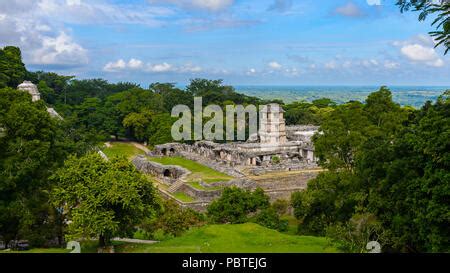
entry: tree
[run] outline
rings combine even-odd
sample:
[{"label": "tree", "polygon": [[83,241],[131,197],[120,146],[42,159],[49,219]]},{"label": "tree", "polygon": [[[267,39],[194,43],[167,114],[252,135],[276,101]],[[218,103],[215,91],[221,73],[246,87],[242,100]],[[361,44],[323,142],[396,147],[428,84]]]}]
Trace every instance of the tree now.
[{"label": "tree", "polygon": [[136,225],[140,224],[144,218],[149,217],[156,212],[159,207],[155,190],[152,184],[147,178],[137,171],[133,165],[124,158],[116,158],[106,162],[98,153],[89,153],[79,158],[71,157],[65,162],[64,166],[55,173],[51,179],[54,184],[51,194],[53,205],[63,209],[66,219],[72,222],[68,226],[67,239],[99,237],[99,246],[104,246],[110,244],[110,239],[115,236],[130,236],[134,230]]},{"label": "tree", "polygon": [[188,93],[195,97],[202,97],[203,104],[206,105],[215,104],[222,105],[222,102],[228,100],[232,101],[236,104],[252,104],[257,105],[260,103],[260,99],[253,97],[237,93],[232,86],[223,85],[223,80],[192,79],[190,83],[186,88]]},{"label": "tree", "polygon": [[367,137],[367,132],[370,127],[370,122],[364,112],[364,106],[358,102],[351,102],[337,107],[333,113],[322,124],[320,128],[321,133],[314,136],[313,139],[315,147],[315,153],[323,167],[334,170],[344,168],[349,171],[354,168],[355,160],[358,154],[360,145],[364,142]]},{"label": "tree", "polygon": [[172,118],[169,113],[163,113],[161,114],[157,114],[153,116],[149,125],[146,129],[146,138],[149,144],[154,145],[162,144],[166,143],[173,142],[173,139],[171,133],[171,128],[173,123],[175,122],[176,118]]},{"label": "tree", "polygon": [[449,210],[450,190],[449,184],[450,178],[450,144],[449,140],[450,132],[450,99],[445,95],[438,99],[435,104],[427,103],[395,138],[385,151],[385,155],[371,164],[363,164],[365,171],[362,175],[371,177],[374,182],[368,205],[369,209],[375,213],[385,228],[391,232],[391,247],[403,251],[411,251],[448,252],[450,248],[448,239],[450,235],[448,230],[450,209]]},{"label": "tree", "polygon": [[156,239],[154,235],[160,231],[165,235],[174,236],[179,236],[191,227],[200,225],[204,223],[204,215],[193,210],[189,208],[183,208],[173,201],[174,200],[162,200],[162,209],[152,218],[145,222],[141,226],[151,239]]},{"label": "tree", "polygon": [[22,83],[24,79],[26,74],[26,70],[25,66],[22,61],[20,49],[16,47],[8,46],[1,49],[0,47],[0,88],[8,87],[15,88],[21,83]]},{"label": "tree", "polygon": [[436,31],[428,32],[434,39],[437,42],[435,46],[436,47],[443,45],[445,49],[445,54],[447,54],[450,49],[450,1],[446,0],[440,0],[438,4],[434,1],[424,0],[398,0],[396,4],[400,7],[401,13],[409,10],[418,11],[420,12],[419,17],[419,21],[425,20],[428,16],[432,15],[436,15],[436,16],[432,23],[432,26],[436,26]]},{"label": "tree", "polygon": [[145,137],[145,130],[149,124],[151,119],[151,113],[147,112],[143,112],[139,113],[131,113],[126,116],[123,120],[123,126],[131,130],[131,135],[135,137],[138,141],[143,141]]},{"label": "tree", "polygon": [[161,95],[163,100],[165,110],[168,112],[171,112],[172,108],[177,105],[186,105],[192,108],[193,106],[193,96],[189,93],[180,89],[176,88],[174,84],[170,83],[161,83],[157,82],[150,85],[150,90],[157,94]]},{"label": "tree", "polygon": [[214,201],[208,206],[207,213],[212,222],[219,223],[243,223],[247,221],[250,213],[254,213],[258,211],[269,207],[269,197],[265,195],[263,190],[259,188],[253,192],[235,187],[230,188],[225,188],[220,198]]},{"label": "tree", "polygon": [[46,82],[41,80],[38,84],[37,87],[41,95],[41,98],[47,103],[52,105],[56,103],[57,96],[56,95],[55,91],[46,84]]},{"label": "tree", "polygon": [[[35,84],[43,85],[44,83],[48,88],[52,89],[54,93],[54,97],[54,101],[50,100],[49,102],[45,96],[43,98],[47,103],[54,104],[66,104],[66,88],[74,78],[74,76],[63,76],[55,73],[49,72],[38,71],[36,72],[27,72],[26,79],[31,81]],[[41,86],[38,86],[40,91],[43,92],[41,89]]]},{"label": "tree", "polygon": [[321,126],[322,134],[315,136],[316,151],[321,157],[320,165],[330,168],[329,171],[319,174],[316,179],[309,182],[307,190],[293,195],[292,200],[295,215],[301,222],[299,229],[302,233],[324,235],[345,241],[344,245],[349,249],[360,251],[364,244],[364,240],[378,238],[385,251],[419,252],[449,252],[448,238],[450,187],[449,189],[450,149],[450,102],[447,91],[434,105],[428,101],[420,111],[406,110],[393,103],[390,92],[385,88],[381,88],[378,92],[372,93],[368,98],[365,105],[357,105],[353,109],[346,106],[338,107],[333,115],[328,117]]},{"label": "tree", "polygon": [[[19,91],[10,88],[0,89],[0,126],[2,133],[0,140],[0,234],[6,244],[11,240],[22,238],[34,238],[33,234],[41,233],[42,227],[46,229],[54,223],[51,217],[52,210],[48,205],[48,176],[57,168],[67,155],[80,147],[68,137],[68,132],[63,129],[63,123],[57,119],[52,119],[48,113],[42,101],[32,102],[31,97],[27,92]],[[47,232],[46,236],[53,237],[55,233]],[[35,240],[30,240],[33,245],[40,244]],[[83,152],[81,148],[78,152]]]}]

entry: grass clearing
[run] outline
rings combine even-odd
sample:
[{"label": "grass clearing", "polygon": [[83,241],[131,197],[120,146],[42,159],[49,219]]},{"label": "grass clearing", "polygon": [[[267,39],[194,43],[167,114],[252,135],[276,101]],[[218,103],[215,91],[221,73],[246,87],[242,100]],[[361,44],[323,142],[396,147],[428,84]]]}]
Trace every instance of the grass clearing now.
[{"label": "grass clearing", "polygon": [[183,202],[191,202],[195,201],[195,199],[183,192],[175,192],[177,193],[173,193],[172,195],[179,200]]},{"label": "grass clearing", "polygon": [[211,183],[231,180],[233,177],[220,172],[213,169],[191,160],[180,157],[163,157],[159,158],[153,157],[149,157],[149,160],[165,165],[177,165],[187,169],[192,172],[188,177],[188,182],[197,182],[200,180],[206,183]]},{"label": "grass clearing", "polygon": [[138,155],[143,155],[144,153],[143,151],[135,147],[132,143],[120,142],[110,142],[111,146],[112,147],[106,147],[106,145],[102,146],[102,151],[110,158],[117,156],[125,156],[126,158],[131,160],[134,157]]},{"label": "grass clearing", "polygon": [[[217,225],[209,225],[191,229],[181,236],[157,243],[153,244],[141,244],[137,243],[113,242],[116,253],[334,253],[339,252],[337,248],[331,244],[327,238],[323,237],[305,236],[289,235],[251,223],[233,225],[229,224]],[[71,250],[60,248],[53,248],[47,249],[41,248],[37,248],[27,251],[16,252],[8,251],[0,251],[0,253],[69,253]],[[81,243],[81,249],[82,253],[96,253],[98,241],[85,241]]]},{"label": "grass clearing", "polygon": [[247,223],[234,225],[210,225],[191,229],[183,235],[172,239],[151,245],[133,244],[120,245],[116,247],[117,252],[159,253],[330,253],[338,252],[337,248],[331,245],[327,239],[323,237],[303,236],[297,236],[285,234],[261,226],[253,223]]},{"label": "grass clearing", "polygon": [[202,186],[199,182],[189,182],[188,184],[194,188],[199,190],[208,191],[219,190],[223,188],[221,187],[206,187]]},{"label": "grass clearing", "polygon": [[279,218],[282,220],[287,220],[288,222],[288,229],[284,233],[292,235],[294,235],[298,234],[298,230],[299,220],[294,217],[296,216],[290,215],[286,215]]}]

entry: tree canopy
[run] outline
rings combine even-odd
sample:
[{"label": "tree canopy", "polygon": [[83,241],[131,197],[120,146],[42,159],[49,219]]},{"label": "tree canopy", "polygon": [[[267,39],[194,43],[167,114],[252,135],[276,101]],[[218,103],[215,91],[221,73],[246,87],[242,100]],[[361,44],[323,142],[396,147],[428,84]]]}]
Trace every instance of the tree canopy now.
[{"label": "tree canopy", "polygon": [[320,165],[329,169],[310,182],[306,191],[293,194],[292,198],[295,214],[303,223],[298,227],[302,233],[328,235],[342,241],[352,250],[362,249],[367,242],[361,238],[379,241],[385,251],[395,251],[446,252],[450,250],[448,226],[449,222],[450,178],[448,170],[450,169],[450,102],[447,91],[435,104],[428,102],[420,111],[401,108],[393,102],[389,90],[383,87],[378,92],[372,93],[367,99],[365,104],[353,103],[338,106],[333,114],[325,119],[318,134],[314,137],[315,148],[320,160]]},{"label": "tree canopy", "polygon": [[68,225],[68,237],[73,239],[98,237],[100,246],[108,245],[113,236],[131,236],[136,226],[146,217],[150,217],[159,207],[155,189],[150,181],[135,169],[131,162],[124,158],[114,158],[108,162],[96,153],[89,153],[79,158],[69,157],[62,168],[55,173],[51,178],[55,186],[52,190],[52,202],[63,211],[67,220],[72,222]]}]

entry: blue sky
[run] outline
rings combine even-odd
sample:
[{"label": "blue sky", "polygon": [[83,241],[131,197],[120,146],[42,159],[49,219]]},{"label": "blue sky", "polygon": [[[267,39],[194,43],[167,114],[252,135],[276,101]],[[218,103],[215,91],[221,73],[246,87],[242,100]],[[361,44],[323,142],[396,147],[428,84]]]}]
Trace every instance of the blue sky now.
[{"label": "blue sky", "polygon": [[86,78],[104,78],[114,82],[121,81],[131,81],[140,83],[145,86],[154,81],[186,83],[192,78],[201,77],[223,80],[228,84],[314,85],[450,85],[450,57],[444,56],[442,48],[434,49],[434,42],[426,33],[432,29],[431,20],[417,22],[417,13],[400,13],[393,0],[261,0],[255,1],[237,0],[43,0],[0,0],[0,46],[15,45],[22,47],[24,60],[28,68],[33,70],[40,69]]}]

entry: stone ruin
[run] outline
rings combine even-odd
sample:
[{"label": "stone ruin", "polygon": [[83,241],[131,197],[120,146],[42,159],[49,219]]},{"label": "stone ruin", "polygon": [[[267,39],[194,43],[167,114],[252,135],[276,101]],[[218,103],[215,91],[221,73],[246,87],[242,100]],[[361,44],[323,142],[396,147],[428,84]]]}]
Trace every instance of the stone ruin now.
[{"label": "stone ruin", "polygon": [[[29,81],[24,81],[22,84],[18,85],[17,89],[23,91],[27,92],[31,95],[32,99],[32,102],[36,102],[40,100],[41,100],[40,92],[39,91],[36,85]],[[63,119],[53,108],[47,107],[47,112],[54,118]]]},{"label": "stone ruin", "polygon": [[173,165],[164,165],[154,162],[148,160],[143,156],[136,156],[132,162],[137,169],[142,172],[146,174],[150,174],[165,182],[170,185],[174,183],[179,180],[184,180],[186,176],[190,174],[190,171],[186,169],[179,166]]},{"label": "stone ruin", "polygon": [[39,90],[38,89],[36,85],[29,81],[24,81],[22,84],[18,85],[17,89],[20,90],[28,92],[32,97],[32,101],[35,102],[40,100],[41,99]]},{"label": "stone ruin", "polygon": [[239,166],[256,167],[253,169],[280,170],[296,170],[317,167],[317,161],[314,155],[314,149],[311,138],[318,130],[318,126],[303,125],[293,126],[285,126],[284,111],[276,104],[269,104],[261,114],[260,127],[257,135],[250,136],[248,142],[219,143],[208,141],[198,141],[191,145],[178,143],[170,143],[156,146],[152,156],[166,156],[177,155],[200,161],[206,161],[205,164],[211,165],[213,162],[234,168]]},{"label": "stone ruin", "polygon": [[[272,111],[278,107],[272,103],[264,113],[265,117],[256,136],[251,136],[247,142],[217,143],[210,141],[198,141],[192,144],[178,143],[169,143],[156,146],[154,150],[146,155],[154,157],[177,156],[192,160],[216,170],[234,177],[232,180],[212,183],[206,183],[202,181],[196,181],[203,188],[194,187],[186,181],[188,170],[175,166],[167,166],[152,162],[142,155],[137,157],[132,161],[140,171],[154,175],[159,181],[168,186],[168,190],[159,188],[162,195],[173,200],[183,207],[189,207],[200,211],[205,210],[209,203],[220,196],[224,188],[234,186],[246,189],[253,190],[260,186],[273,201],[279,199],[289,199],[293,192],[305,189],[308,181],[317,176],[317,163],[312,142],[312,136],[318,131],[318,127],[309,125],[286,126],[282,110],[277,114]],[[194,202],[183,202],[173,197],[173,192],[182,192],[193,198]],[[278,171],[283,173],[282,175],[269,173]],[[304,172],[290,172],[288,171],[308,170]]]}]

